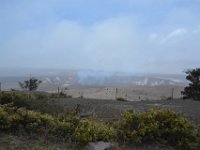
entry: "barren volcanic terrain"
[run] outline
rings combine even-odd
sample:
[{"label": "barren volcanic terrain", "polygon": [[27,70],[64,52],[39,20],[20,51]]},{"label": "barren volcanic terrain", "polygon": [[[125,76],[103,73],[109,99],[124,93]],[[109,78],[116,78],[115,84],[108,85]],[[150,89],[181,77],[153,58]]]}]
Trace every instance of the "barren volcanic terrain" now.
[{"label": "barren volcanic terrain", "polygon": [[200,103],[199,101],[187,100],[180,99],[168,100],[156,100],[152,101],[148,100],[143,101],[127,101],[107,100],[91,99],[71,98],[68,98],[64,99],[57,99],[52,101],[53,104],[61,105],[62,106],[75,109],[78,103],[80,106],[80,114],[87,115],[92,115],[96,117],[96,119],[101,120],[113,120],[121,118],[122,115],[124,110],[130,109],[134,109],[140,111],[146,111],[154,107],[156,107],[173,110],[179,112],[193,122],[198,123],[200,123]]},{"label": "barren volcanic terrain", "polygon": [[183,86],[167,85],[152,86],[148,86],[144,85],[146,86],[121,86],[99,87],[95,86],[91,87],[70,87],[65,90],[66,95],[70,95],[75,98],[81,97],[92,99],[111,99],[113,100],[117,98],[118,97],[123,98],[130,101],[149,100],[157,100],[166,99],[172,96],[172,89],[173,91],[173,97],[176,98],[180,98],[182,97],[181,92],[183,90]]}]

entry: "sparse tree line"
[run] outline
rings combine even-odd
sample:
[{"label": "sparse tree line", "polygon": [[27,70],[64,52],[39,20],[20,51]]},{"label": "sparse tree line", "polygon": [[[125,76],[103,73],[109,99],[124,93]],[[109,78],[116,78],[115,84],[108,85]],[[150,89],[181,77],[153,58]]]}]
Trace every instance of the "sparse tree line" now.
[{"label": "sparse tree line", "polygon": [[[181,92],[183,96],[184,99],[189,98],[196,100],[200,100],[200,68],[196,68],[196,69],[187,70],[185,73],[187,74],[186,78],[189,82],[189,85],[184,88],[184,91]],[[37,90],[39,86],[42,82],[42,81],[37,79],[33,77],[32,77],[28,80],[23,81],[25,82],[19,82],[19,86],[24,90],[29,91],[29,92]]]}]

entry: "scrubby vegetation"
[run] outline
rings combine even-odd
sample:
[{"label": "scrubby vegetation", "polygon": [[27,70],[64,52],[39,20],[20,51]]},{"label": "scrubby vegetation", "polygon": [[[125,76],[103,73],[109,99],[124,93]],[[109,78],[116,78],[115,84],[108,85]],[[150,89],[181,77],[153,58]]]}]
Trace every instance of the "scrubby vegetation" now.
[{"label": "scrubby vegetation", "polygon": [[112,141],[113,138],[114,140],[114,130],[113,128],[109,126],[104,123],[100,123],[90,120],[81,120],[78,125],[75,131],[74,136],[74,140],[79,142],[79,144],[82,144],[94,141]]},{"label": "scrubby vegetation", "polygon": [[63,108],[58,106],[52,105],[49,104],[50,97],[49,94],[43,93],[33,93],[31,99],[29,99],[29,95],[27,93],[15,92],[1,92],[0,103],[2,105],[8,104],[12,104],[14,106],[18,108],[22,107],[27,109],[30,110],[38,111],[44,113],[56,114],[59,112],[63,112],[64,109]]},{"label": "scrubby vegetation", "polygon": [[123,144],[143,144],[153,142],[157,142],[175,147],[175,148],[183,150],[198,149],[200,141],[200,128],[193,124],[176,112],[155,108],[147,112],[139,112],[132,110],[124,111],[124,116],[120,121],[106,123],[104,122],[100,122],[90,119],[82,119],[78,117],[73,109],[72,110],[64,108],[57,108],[48,103],[50,97],[47,95],[35,95],[35,99],[27,100],[27,96],[26,94],[6,92],[1,93],[0,108],[0,133],[14,134],[18,135],[19,134],[36,135],[50,141],[62,141],[70,145],[84,145],[92,141],[114,141]]},{"label": "scrubby vegetation", "polygon": [[58,92],[60,93],[53,93],[49,96],[52,98],[72,98],[72,96],[70,95],[68,95],[62,92]]},{"label": "scrubby vegetation", "polygon": [[186,150],[193,149],[197,148],[199,143],[198,138],[199,131],[196,130],[195,126],[191,124],[188,120],[180,116],[180,114],[172,111],[166,110],[155,109],[157,108],[153,109],[148,112],[138,112],[131,110],[125,112],[123,120],[119,121],[116,125],[117,136],[119,141],[122,142],[129,143],[142,144],[148,142],[154,142],[156,141],[161,143],[164,144],[170,145],[182,150]]},{"label": "scrubby vegetation", "polygon": [[126,99],[122,97],[119,97],[115,99],[118,101],[128,101]]},{"label": "scrubby vegetation", "polygon": [[37,79],[33,77],[30,78],[30,79],[23,82],[19,82],[19,86],[24,90],[30,91],[34,91],[37,90],[37,89],[40,83],[41,85],[42,81]]},{"label": "scrubby vegetation", "polygon": [[29,134],[36,134],[50,140],[61,139],[66,142],[69,141],[74,142],[78,144],[84,144],[93,141],[101,140],[106,141],[112,139],[112,129],[108,127],[103,123],[99,124],[93,121],[87,120],[80,120],[75,116],[71,115],[70,117],[69,115],[62,118],[56,118],[51,115],[45,114],[43,114],[39,112],[31,111],[24,108],[17,108],[12,105],[0,105],[0,131],[3,132],[15,133],[22,132],[22,131]]},{"label": "scrubby vegetation", "polygon": [[185,96],[182,98],[191,98],[195,100],[200,100],[200,68],[195,68],[197,69],[194,69],[186,71],[187,77],[186,75],[186,79],[190,82],[188,86],[184,88],[184,91],[182,91],[183,96]]}]

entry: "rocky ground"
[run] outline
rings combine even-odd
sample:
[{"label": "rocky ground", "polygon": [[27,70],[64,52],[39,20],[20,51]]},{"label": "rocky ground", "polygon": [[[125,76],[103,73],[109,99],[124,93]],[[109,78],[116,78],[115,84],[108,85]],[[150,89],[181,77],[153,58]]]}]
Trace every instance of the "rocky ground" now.
[{"label": "rocky ground", "polygon": [[155,100],[166,99],[172,96],[172,89],[173,91],[173,96],[174,98],[178,98],[182,97],[181,92],[184,88],[183,86],[167,85],[153,86],[149,86],[143,85],[145,86],[122,86],[102,87],[96,87],[98,86],[90,87],[69,87],[64,90],[64,92],[68,95],[70,95],[75,98],[81,97],[92,99],[106,99],[104,100],[110,99],[114,100],[117,97],[122,97],[130,101],[150,100]]},{"label": "rocky ground", "polygon": [[159,107],[161,108],[173,110],[179,112],[190,120],[195,123],[200,123],[200,101],[186,100],[181,99],[167,100],[156,100],[152,101],[148,100],[140,101],[127,101],[107,100],[90,99],[72,98],[68,98],[66,99],[57,99],[52,101],[53,104],[61,105],[66,107],[75,109],[77,106],[77,104],[80,105],[80,114],[85,115],[92,115],[98,119],[99,120],[113,120],[121,118],[122,115],[124,110],[130,109],[134,109],[140,111],[146,111],[154,107]]}]

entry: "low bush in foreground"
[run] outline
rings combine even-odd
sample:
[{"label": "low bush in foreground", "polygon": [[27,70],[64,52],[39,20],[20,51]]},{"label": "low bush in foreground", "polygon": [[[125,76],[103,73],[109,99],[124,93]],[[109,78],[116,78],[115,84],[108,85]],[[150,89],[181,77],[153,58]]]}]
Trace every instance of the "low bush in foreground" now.
[{"label": "low bush in foreground", "polygon": [[69,122],[64,122],[57,119],[50,115],[46,114],[41,114],[40,112],[30,111],[24,108],[19,108],[8,105],[0,105],[0,131],[9,132],[25,131],[26,132],[32,134],[32,133],[42,135],[53,135],[56,137],[66,137],[71,134],[72,131],[73,133],[73,125]]},{"label": "low bush in foreground", "polygon": [[185,118],[178,113],[173,111],[155,108],[147,112],[139,112],[132,110],[124,111],[124,116],[121,120],[107,124],[103,122],[100,123],[93,120],[85,119],[81,119],[76,115],[75,110],[65,109],[59,109],[59,113],[52,115],[57,110],[56,106],[49,105],[43,96],[40,100],[35,100],[33,101],[27,100],[26,95],[14,93],[3,93],[1,98],[0,111],[0,132],[9,133],[25,133],[30,135],[34,134],[49,139],[56,139],[76,144],[83,145],[93,141],[115,141],[124,144],[143,144],[151,142],[158,142],[166,145],[170,145],[178,149],[185,150],[198,149],[200,142],[200,127],[193,125]]},{"label": "low bush in foreground", "polygon": [[15,106],[20,107],[30,107],[31,105],[29,101],[27,99],[27,95],[23,94],[21,94],[13,92],[1,92],[0,104],[4,105],[5,104],[13,103]]},{"label": "low bush in foreground", "polygon": [[51,137],[64,139],[66,141],[70,141],[81,144],[87,144],[88,142],[101,140],[106,141],[110,141],[113,137],[113,129],[105,124],[103,123],[98,123],[94,121],[90,120],[80,120],[77,116],[73,115],[76,113],[70,113],[64,116],[59,119],[47,114],[42,114],[39,112],[31,111],[27,110],[24,108],[20,108],[14,107],[11,105],[0,105],[0,132],[21,132],[22,130],[29,134],[35,134],[49,138]]},{"label": "low bush in foreground", "polygon": [[191,124],[188,120],[180,116],[180,114],[169,110],[152,109],[148,112],[138,112],[131,110],[125,112],[124,115],[124,119],[120,121],[116,124],[116,128],[118,135],[118,141],[127,143],[142,144],[148,142],[155,142],[155,141],[159,142],[163,144],[170,145],[182,150],[188,150],[197,148],[199,146],[198,135],[199,137],[198,132],[195,127],[195,126]]},{"label": "low bush in foreground", "polygon": [[78,142],[79,143],[86,143],[96,141],[111,141],[114,137],[114,130],[113,128],[108,126],[103,123],[98,123],[94,121],[88,120],[81,120],[78,126],[75,131],[74,136],[74,140]]},{"label": "low bush in foreground", "polygon": [[28,109],[26,110],[31,110],[38,111],[42,113],[47,113],[56,116],[60,113],[63,113],[64,108],[60,106],[51,104],[49,102],[51,99],[48,93],[32,93],[32,94],[31,98],[27,98],[29,97],[27,93],[15,92],[11,91],[13,92],[1,92],[0,95],[0,104],[3,105],[11,104],[15,107],[19,108],[22,107]]}]

